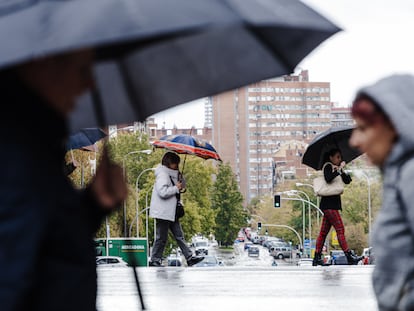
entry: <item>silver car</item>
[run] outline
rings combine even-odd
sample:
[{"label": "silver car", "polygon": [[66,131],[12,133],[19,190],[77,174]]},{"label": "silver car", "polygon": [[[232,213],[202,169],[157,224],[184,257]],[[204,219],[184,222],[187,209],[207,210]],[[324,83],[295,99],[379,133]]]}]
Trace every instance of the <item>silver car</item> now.
[{"label": "silver car", "polygon": [[290,258],[292,254],[292,248],[289,246],[278,246],[276,247],[271,247],[270,251],[270,255],[274,257],[275,259],[279,259]]},{"label": "silver car", "polygon": [[258,257],[260,253],[260,251],[258,247],[254,246],[250,246],[248,249],[248,256],[256,256]]},{"label": "silver car", "polygon": [[115,256],[97,256],[96,259],[96,265],[102,267],[127,267],[128,265],[128,263],[124,261],[121,257]]}]

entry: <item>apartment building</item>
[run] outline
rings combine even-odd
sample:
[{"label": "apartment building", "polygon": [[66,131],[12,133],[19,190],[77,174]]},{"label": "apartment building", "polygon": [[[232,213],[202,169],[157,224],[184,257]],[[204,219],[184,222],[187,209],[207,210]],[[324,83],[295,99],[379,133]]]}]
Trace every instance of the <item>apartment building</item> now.
[{"label": "apartment building", "polygon": [[331,120],[332,104],[330,98],[330,82],[310,82],[308,71],[303,71],[298,74],[294,74],[275,79],[266,80],[212,97],[211,102],[213,113],[213,136],[212,141],[224,162],[229,162],[237,176],[241,191],[248,203],[252,198],[272,193],[278,179],[294,175],[298,177],[307,175],[309,169],[300,163],[301,157],[307,145],[317,133],[321,132],[331,127]]}]

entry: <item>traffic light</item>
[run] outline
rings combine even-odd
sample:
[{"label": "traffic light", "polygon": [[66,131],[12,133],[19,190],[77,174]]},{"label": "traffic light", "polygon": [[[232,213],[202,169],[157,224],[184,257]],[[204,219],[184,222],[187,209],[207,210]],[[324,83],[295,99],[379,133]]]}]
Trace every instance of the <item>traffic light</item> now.
[{"label": "traffic light", "polygon": [[281,196],[279,195],[274,195],[274,207],[277,208],[281,207]]},{"label": "traffic light", "polygon": [[260,231],[262,226],[261,222],[258,222],[257,225],[258,231]]}]

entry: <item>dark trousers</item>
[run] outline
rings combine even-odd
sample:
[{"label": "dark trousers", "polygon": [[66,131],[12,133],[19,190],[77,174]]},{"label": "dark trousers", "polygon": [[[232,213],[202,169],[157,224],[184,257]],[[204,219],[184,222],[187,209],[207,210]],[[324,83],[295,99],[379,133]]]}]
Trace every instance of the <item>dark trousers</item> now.
[{"label": "dark trousers", "polygon": [[182,228],[180,223],[178,220],[173,222],[168,220],[156,219],[156,239],[152,250],[151,259],[152,262],[157,262],[155,261],[161,262],[163,253],[167,242],[168,236],[168,231],[170,230],[178,244],[182,252],[186,259],[188,259],[192,256],[192,252],[187,245],[184,237]]},{"label": "dark trousers", "polygon": [[339,210],[327,209],[323,210],[324,214],[319,235],[316,242],[316,248],[314,252],[321,253],[323,245],[331,227],[334,227],[337,234],[338,240],[341,247],[344,252],[349,251],[348,247],[347,242],[345,238],[345,231],[341,216]]}]

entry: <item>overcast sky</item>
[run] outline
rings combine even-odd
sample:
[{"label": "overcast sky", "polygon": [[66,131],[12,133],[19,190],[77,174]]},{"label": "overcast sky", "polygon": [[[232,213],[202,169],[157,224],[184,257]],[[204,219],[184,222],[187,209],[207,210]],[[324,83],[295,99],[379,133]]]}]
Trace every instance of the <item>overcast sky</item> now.
[{"label": "overcast sky", "polygon": [[[331,82],[331,100],[345,106],[350,104],[356,91],[361,87],[374,82],[383,77],[398,73],[407,73],[414,74],[414,44],[413,40],[414,20],[414,0],[301,0],[313,8],[343,29],[320,45],[297,66],[297,70],[304,69],[309,70],[310,80],[316,82]],[[178,128],[195,126],[202,127],[204,123],[204,106],[199,100],[189,104],[184,104],[157,114],[156,119],[160,126],[164,121],[167,128],[177,124]]]}]

